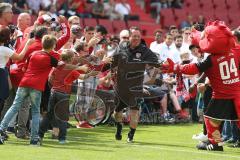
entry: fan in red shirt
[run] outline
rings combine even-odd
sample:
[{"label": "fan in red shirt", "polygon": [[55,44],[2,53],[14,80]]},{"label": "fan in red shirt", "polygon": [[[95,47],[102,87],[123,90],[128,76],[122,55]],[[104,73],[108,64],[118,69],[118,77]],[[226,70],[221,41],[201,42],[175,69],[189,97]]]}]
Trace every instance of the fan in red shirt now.
[{"label": "fan in red shirt", "polygon": [[203,62],[191,64],[184,65],[180,65],[174,64],[169,58],[167,63],[162,66],[163,72],[171,72],[187,74],[196,74],[200,72],[204,72],[210,80],[211,85],[213,89],[213,95],[206,112],[204,118],[206,125],[209,142],[202,142],[196,146],[197,148],[203,150],[223,151],[222,141],[221,137],[220,124],[225,120],[233,120],[238,121],[240,116],[240,90],[239,67],[239,55],[238,51],[235,47],[235,39],[230,30],[223,22],[219,21],[215,21],[213,22],[209,22],[202,34],[203,36],[198,42],[201,49],[204,52],[211,53]]},{"label": "fan in red shirt", "polygon": [[[69,101],[71,89],[71,84],[66,84],[64,80],[69,74],[73,72],[72,70],[67,70],[61,67],[61,68],[58,67],[53,69],[49,77],[49,80],[52,86],[51,93],[49,100],[49,103],[47,115],[45,116],[41,122],[39,131],[39,135],[42,140],[43,138],[45,133],[48,129],[50,122],[57,122],[55,127],[58,127],[60,131],[59,133],[58,140],[59,138],[59,143],[65,143],[66,136],[67,132],[67,125],[66,120],[67,122],[69,118],[68,113],[68,109],[69,105],[63,105],[67,103],[65,103],[60,105],[56,105],[59,104],[65,100]],[[72,50],[63,50],[61,56],[61,60],[66,64],[72,64],[74,53]],[[82,79],[87,77],[86,74],[81,74],[77,71],[78,75],[76,78],[77,80],[78,78]]]},{"label": "fan in red shirt", "polygon": [[[12,83],[13,83],[13,86],[18,86],[22,78],[24,73],[23,70],[24,65],[26,60],[28,59],[29,55],[35,51],[41,50],[42,49],[42,45],[41,40],[44,35],[48,34],[48,28],[44,26],[40,26],[35,29],[35,42],[29,46],[28,50],[23,60],[17,62],[17,68],[12,70],[11,70],[10,74]],[[57,45],[56,43],[55,51],[57,51],[69,40],[70,36],[70,29],[67,21],[65,17],[61,16],[59,16],[59,21],[61,24],[63,32],[62,36],[57,40]],[[27,42],[27,37],[23,42],[22,44],[17,51],[18,52],[20,53],[25,45],[26,40]]]}]

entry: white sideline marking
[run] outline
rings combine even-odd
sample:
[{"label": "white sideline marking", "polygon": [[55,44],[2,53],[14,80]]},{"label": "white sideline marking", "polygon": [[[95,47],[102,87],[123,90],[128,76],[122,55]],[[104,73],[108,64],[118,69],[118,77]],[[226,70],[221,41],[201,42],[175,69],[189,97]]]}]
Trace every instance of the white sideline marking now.
[{"label": "white sideline marking", "polygon": [[[126,142],[127,143],[119,143],[119,145],[123,145],[129,147],[131,146],[136,147],[148,148],[160,150],[171,151],[177,152],[190,153],[198,154],[203,155],[208,155],[222,157],[229,158],[233,158],[240,159],[240,157],[238,156],[229,155],[223,154],[226,152],[222,152],[218,153],[214,151],[207,151],[197,150],[195,147],[196,151],[185,150],[177,149],[177,147],[171,147],[173,148],[159,146],[151,146],[142,144],[138,144],[130,143],[130,144]],[[80,137],[68,136],[70,141],[73,140],[78,140],[82,139]],[[175,141],[174,143],[186,145],[187,144],[192,144],[194,143],[178,142]],[[110,145],[116,145],[116,143],[112,143],[112,142],[109,138]],[[162,143],[168,143],[170,142],[164,141],[159,141]],[[136,143],[138,143],[137,140]],[[104,142],[103,144],[105,144]],[[237,147],[236,149],[238,149]],[[193,147],[194,149],[194,146]]]},{"label": "white sideline marking", "polygon": [[132,146],[146,148],[156,149],[169,151],[180,152],[191,153],[198,154],[202,154],[216,156],[231,158],[235,158],[240,159],[240,157],[238,156],[226,155],[225,156],[223,151],[222,153],[224,154],[220,154],[214,151],[210,151],[213,153],[211,153],[208,151],[204,151],[198,150],[200,151],[194,151],[184,150],[173,148],[173,149],[166,147],[158,147],[152,146],[140,145],[136,144],[132,143],[134,144],[127,144],[129,147],[129,145]]}]

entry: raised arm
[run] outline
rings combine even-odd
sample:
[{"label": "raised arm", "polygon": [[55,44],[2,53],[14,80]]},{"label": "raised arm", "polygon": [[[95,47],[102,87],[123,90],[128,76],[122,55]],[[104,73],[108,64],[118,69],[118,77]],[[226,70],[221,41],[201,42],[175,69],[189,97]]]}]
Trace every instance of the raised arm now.
[{"label": "raised arm", "polygon": [[64,16],[59,16],[59,21],[61,24],[61,25],[63,32],[62,36],[58,39],[55,49],[57,51],[62,48],[63,45],[69,40],[70,36],[70,28],[68,22]]}]

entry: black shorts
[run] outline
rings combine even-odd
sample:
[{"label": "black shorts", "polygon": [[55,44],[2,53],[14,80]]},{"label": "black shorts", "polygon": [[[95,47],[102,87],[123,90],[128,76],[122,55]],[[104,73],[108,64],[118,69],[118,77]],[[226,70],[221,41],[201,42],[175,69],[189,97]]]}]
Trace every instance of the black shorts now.
[{"label": "black shorts", "polygon": [[207,109],[204,115],[206,117],[213,118],[211,119],[224,120],[238,120],[237,112],[236,112],[234,103],[233,99],[211,99],[207,107]]},{"label": "black shorts", "polygon": [[128,108],[128,107],[132,110],[139,110],[140,106],[140,104],[143,100],[140,98],[138,99],[137,100],[137,105],[136,106],[132,106],[126,105],[128,104],[123,101],[119,99],[120,100],[114,101],[116,102],[115,107],[116,105],[115,111],[118,112],[122,111],[124,108]]},{"label": "black shorts", "polygon": [[[143,99],[151,99],[158,98],[159,100],[163,100],[162,99],[167,93],[161,89],[162,88],[155,85],[150,85],[146,87],[143,87],[151,94],[149,95],[144,95]],[[137,101],[137,106],[129,106],[120,99],[117,101],[116,102],[116,106],[115,111],[117,112],[121,111],[125,108],[130,107],[130,109],[135,110],[139,110],[140,105],[142,101],[142,98],[138,98]]]}]

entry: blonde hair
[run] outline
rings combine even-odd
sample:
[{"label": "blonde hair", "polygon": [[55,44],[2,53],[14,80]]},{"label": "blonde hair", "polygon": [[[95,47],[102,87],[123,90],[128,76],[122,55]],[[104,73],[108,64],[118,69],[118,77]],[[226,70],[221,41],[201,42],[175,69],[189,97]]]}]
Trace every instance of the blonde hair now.
[{"label": "blonde hair", "polygon": [[75,19],[80,21],[80,18],[77,16],[72,16],[68,18],[69,25],[70,24],[72,24],[72,21]]},{"label": "blonde hair", "polygon": [[191,55],[187,52],[184,52],[180,54],[180,56],[181,60],[185,59],[183,60],[189,60],[190,56]]},{"label": "blonde hair", "polygon": [[42,43],[43,49],[47,50],[54,49],[55,45],[56,45],[57,39],[55,36],[51,35],[44,35],[42,39]]},{"label": "blonde hair", "polygon": [[67,62],[71,62],[71,61],[74,56],[74,52],[72,50],[68,49],[64,49],[61,54],[61,57],[62,61]]}]

